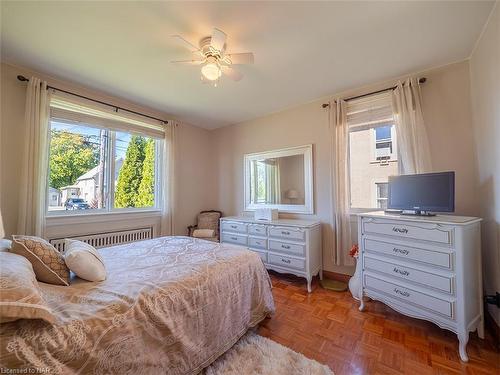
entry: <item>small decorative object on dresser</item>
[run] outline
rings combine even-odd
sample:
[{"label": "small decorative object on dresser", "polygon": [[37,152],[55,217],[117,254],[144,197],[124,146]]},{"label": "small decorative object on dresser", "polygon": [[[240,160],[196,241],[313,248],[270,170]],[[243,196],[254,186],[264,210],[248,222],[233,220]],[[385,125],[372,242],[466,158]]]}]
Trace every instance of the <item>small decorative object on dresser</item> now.
[{"label": "small decorative object on dresser", "polygon": [[[445,215],[439,215],[431,217],[413,217],[387,214],[383,212],[373,212],[358,215],[358,233],[359,233],[361,276],[360,296],[367,295],[373,299],[381,301],[403,314],[430,321],[457,334],[459,341],[459,354],[463,362],[469,361],[466,350],[469,333],[477,329],[479,338],[484,338],[480,236],[480,218]],[[364,309],[365,302],[360,297],[360,311]]]},{"label": "small decorative object on dresser", "polygon": [[318,273],[322,280],[322,259],[320,222],[290,219],[281,219],[262,222],[250,217],[241,217],[225,217],[221,219],[221,242],[231,243],[245,246],[259,255],[267,268],[283,273],[288,273],[307,278],[307,291],[311,293],[311,285],[312,277]]},{"label": "small decorative object on dresser", "polygon": [[254,216],[255,220],[262,220],[266,221],[277,220],[279,215],[277,209],[265,208],[257,208],[254,213]]}]

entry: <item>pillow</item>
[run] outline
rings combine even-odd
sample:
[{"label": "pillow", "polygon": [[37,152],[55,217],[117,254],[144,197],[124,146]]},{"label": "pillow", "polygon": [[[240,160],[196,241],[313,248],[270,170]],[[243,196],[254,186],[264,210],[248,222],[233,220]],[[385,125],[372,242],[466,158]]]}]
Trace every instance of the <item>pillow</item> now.
[{"label": "pillow", "polygon": [[6,252],[10,250],[12,245],[12,241],[11,241],[7,239],[0,239],[0,252]]},{"label": "pillow", "polygon": [[21,319],[42,319],[52,323],[56,320],[50,309],[46,304],[41,295],[39,287],[31,264],[29,260],[22,256],[6,252],[0,252],[0,323],[4,323]]},{"label": "pillow", "polygon": [[66,239],[66,244],[65,261],[70,270],[76,274],[80,278],[90,281],[102,281],[106,279],[106,271],[103,259],[96,249],[90,245],[82,241]]},{"label": "pillow", "polygon": [[210,238],[215,236],[215,231],[211,229],[195,229],[193,232],[192,236],[198,238]]},{"label": "pillow", "polygon": [[50,243],[38,237],[19,235],[14,235],[12,247],[10,252],[26,257],[31,263],[36,277],[40,281],[51,284],[68,286],[70,282],[70,273],[68,268],[65,263],[64,258]]}]

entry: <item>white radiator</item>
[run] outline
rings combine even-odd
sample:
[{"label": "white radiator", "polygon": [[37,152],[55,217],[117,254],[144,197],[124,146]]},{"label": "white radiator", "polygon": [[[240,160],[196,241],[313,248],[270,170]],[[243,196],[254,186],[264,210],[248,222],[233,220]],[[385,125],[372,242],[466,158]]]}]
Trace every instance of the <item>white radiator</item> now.
[{"label": "white radiator", "polygon": [[49,242],[60,252],[64,253],[65,249],[65,240],[66,238],[78,240],[85,242],[96,248],[100,248],[133,242],[153,238],[153,227],[146,227],[148,228],[143,228],[119,231],[109,232],[67,237],[50,239]]}]

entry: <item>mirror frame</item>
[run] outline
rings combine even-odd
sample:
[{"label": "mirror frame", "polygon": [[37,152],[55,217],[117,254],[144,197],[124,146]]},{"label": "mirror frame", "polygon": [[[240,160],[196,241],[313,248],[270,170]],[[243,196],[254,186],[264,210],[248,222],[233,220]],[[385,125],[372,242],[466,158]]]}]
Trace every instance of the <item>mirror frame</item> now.
[{"label": "mirror frame", "polygon": [[[312,155],[313,145],[307,145],[256,153],[248,154],[244,154],[244,211],[254,211],[259,208],[270,208],[277,209],[281,212],[287,213],[310,214],[314,214],[313,197],[313,164]],[[290,156],[303,155],[304,159],[304,205],[276,204],[259,204],[251,203],[250,190],[250,170],[252,161],[264,158],[273,158]]]}]

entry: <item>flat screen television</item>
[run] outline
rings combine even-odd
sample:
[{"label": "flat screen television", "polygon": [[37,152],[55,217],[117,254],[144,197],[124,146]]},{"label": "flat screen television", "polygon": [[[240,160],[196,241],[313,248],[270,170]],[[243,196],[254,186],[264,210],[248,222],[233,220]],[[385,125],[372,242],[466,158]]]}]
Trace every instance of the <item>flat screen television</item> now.
[{"label": "flat screen television", "polygon": [[453,212],[455,200],[455,172],[446,172],[393,176],[389,177],[388,192],[388,208],[400,210],[407,214],[428,215],[432,212]]}]

